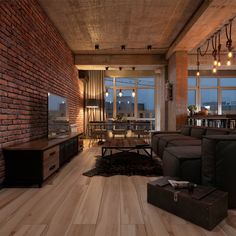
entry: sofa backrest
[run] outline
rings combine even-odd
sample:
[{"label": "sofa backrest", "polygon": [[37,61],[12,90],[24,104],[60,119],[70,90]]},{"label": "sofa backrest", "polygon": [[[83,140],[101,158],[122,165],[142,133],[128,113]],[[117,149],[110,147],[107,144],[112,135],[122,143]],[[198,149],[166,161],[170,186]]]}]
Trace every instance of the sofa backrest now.
[{"label": "sofa backrest", "polygon": [[232,129],[231,131],[230,129],[230,134],[235,135],[236,135],[236,129]]},{"label": "sofa backrest", "polygon": [[204,127],[193,127],[191,128],[191,132],[190,136],[192,136],[192,137],[201,139],[204,134],[205,136],[206,128]]},{"label": "sofa backrest", "polygon": [[191,126],[186,126],[188,125],[184,126],[181,128],[181,134],[186,136],[190,136],[191,128]]},{"label": "sofa backrest", "polygon": [[229,130],[228,129],[218,128],[207,128],[205,135],[225,135],[229,134]]}]

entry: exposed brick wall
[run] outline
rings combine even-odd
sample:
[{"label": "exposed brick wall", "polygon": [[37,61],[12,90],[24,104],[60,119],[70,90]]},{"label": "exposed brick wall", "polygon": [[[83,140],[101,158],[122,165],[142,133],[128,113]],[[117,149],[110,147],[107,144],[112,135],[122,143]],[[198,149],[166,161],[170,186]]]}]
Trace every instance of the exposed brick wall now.
[{"label": "exposed brick wall", "polygon": [[50,92],[67,97],[68,102],[70,123],[77,123],[81,132],[83,128],[83,83],[78,79],[77,72],[75,67],[72,53],[58,32],[48,18],[36,0],[9,0],[7,1],[0,1],[0,181],[2,181],[4,176],[4,163],[1,152],[2,147],[17,143],[24,142],[41,137],[46,136],[47,132],[47,93]]}]

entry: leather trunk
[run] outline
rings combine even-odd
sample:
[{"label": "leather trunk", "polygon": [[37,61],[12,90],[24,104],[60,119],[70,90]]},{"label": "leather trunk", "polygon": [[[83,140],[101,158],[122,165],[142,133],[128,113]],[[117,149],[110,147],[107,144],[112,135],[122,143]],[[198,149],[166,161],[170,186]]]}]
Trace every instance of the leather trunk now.
[{"label": "leather trunk", "polygon": [[228,194],[213,187],[203,186],[197,186],[191,194],[187,189],[176,190],[168,183],[168,179],[174,179],[171,177],[165,177],[148,183],[147,188],[147,201],[152,204],[176,215],[180,217],[204,228],[208,230],[212,230],[215,226],[227,216],[228,200]]}]

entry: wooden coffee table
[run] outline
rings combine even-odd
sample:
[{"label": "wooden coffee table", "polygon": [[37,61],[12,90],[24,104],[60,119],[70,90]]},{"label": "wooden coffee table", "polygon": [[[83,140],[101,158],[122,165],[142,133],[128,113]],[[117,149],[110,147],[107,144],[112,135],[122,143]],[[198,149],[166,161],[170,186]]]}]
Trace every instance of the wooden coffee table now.
[{"label": "wooden coffee table", "polygon": [[112,155],[112,150],[117,150],[121,152],[130,152],[136,150],[138,154],[140,150],[143,150],[145,152],[148,157],[152,158],[152,148],[144,139],[140,138],[116,138],[112,139],[108,139],[104,144],[102,147],[102,158],[105,156],[106,152],[110,150],[110,155]]}]

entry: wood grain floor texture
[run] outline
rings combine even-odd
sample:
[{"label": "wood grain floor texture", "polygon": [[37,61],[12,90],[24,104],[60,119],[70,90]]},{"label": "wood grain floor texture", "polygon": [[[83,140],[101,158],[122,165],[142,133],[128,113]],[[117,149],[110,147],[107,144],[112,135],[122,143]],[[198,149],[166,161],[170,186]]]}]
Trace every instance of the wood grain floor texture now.
[{"label": "wood grain floor texture", "polygon": [[16,188],[2,189],[0,192],[0,236],[16,235],[19,236],[36,236],[40,235],[59,236],[69,235],[84,236],[179,236],[189,235],[194,236],[200,235],[205,236],[236,235],[236,211],[229,211],[229,216],[217,226],[214,230],[210,232],[162,210],[147,203],[146,198],[146,186],[147,182],[155,178],[136,176],[91,177],[91,178],[83,176],[82,173],[93,167],[96,155],[100,154],[100,147],[93,147],[85,150],[64,167],[56,174],[46,182],[42,188]]}]

